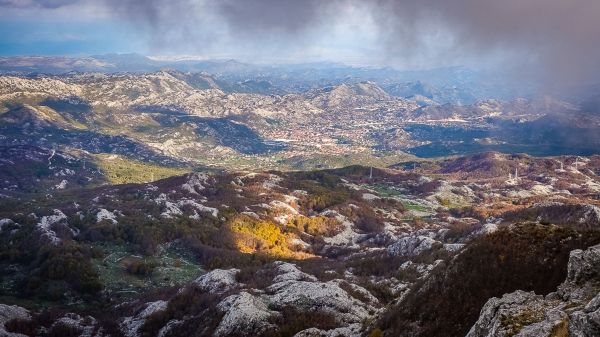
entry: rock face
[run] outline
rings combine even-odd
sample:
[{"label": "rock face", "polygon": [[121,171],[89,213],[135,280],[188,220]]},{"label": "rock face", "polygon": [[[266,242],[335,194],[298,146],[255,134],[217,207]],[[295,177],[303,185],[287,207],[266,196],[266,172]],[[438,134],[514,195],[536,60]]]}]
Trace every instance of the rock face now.
[{"label": "rock face", "polygon": [[112,212],[109,211],[103,208],[101,209],[100,209],[96,215],[96,222],[100,222],[104,220],[107,220],[115,224],[117,223],[117,219],[114,211]]},{"label": "rock face", "polygon": [[139,330],[143,325],[148,317],[155,313],[160,311],[164,311],[167,307],[168,303],[165,301],[155,301],[147,304],[144,309],[139,312],[133,317],[128,317],[124,318],[120,325],[122,331],[126,336],[130,337],[134,337],[139,336]]},{"label": "rock face", "polygon": [[31,317],[29,313],[26,309],[16,306],[12,306],[0,304],[0,337],[25,337],[25,335],[14,333],[7,332],[5,329],[5,325],[10,321],[16,319],[25,320],[29,320]]},{"label": "rock face", "polygon": [[586,251],[576,250],[571,252],[568,267],[568,276],[564,283],[560,285],[557,291],[546,296],[537,295],[532,292],[517,291],[513,293],[503,295],[502,298],[492,298],[486,303],[481,311],[479,318],[466,337],[502,337],[509,336],[532,337],[549,337],[570,336],[585,337],[600,336],[600,245],[589,247]]},{"label": "rock face", "polygon": [[[292,263],[278,261],[269,265],[270,275],[266,283],[258,289],[236,282],[237,269],[222,270],[218,269],[203,275],[194,282],[194,286],[214,296],[219,296],[219,301],[215,309],[223,315],[213,333],[214,336],[229,336],[233,335],[254,336],[264,335],[268,331],[276,331],[279,327],[278,322],[288,323],[293,317],[286,316],[290,309],[302,316],[302,312],[329,317],[335,322],[336,328],[329,330],[320,330],[317,322],[312,328],[300,332],[297,336],[360,336],[363,321],[373,317],[380,305],[379,301],[364,288],[340,279],[324,282],[320,281],[314,276],[300,270]],[[147,316],[146,309],[134,317],[130,317],[122,324],[123,330],[128,336],[134,336]],[[156,307],[155,303],[150,303],[147,308]],[[166,303],[157,309],[162,310]],[[128,330],[134,334],[127,334]],[[165,332],[170,328],[165,327]]]},{"label": "rock face", "polygon": [[[98,325],[98,321],[94,318],[90,316],[83,317],[74,313],[67,313],[58,318],[48,327],[36,332],[36,336],[41,333],[50,331],[50,333],[45,335],[58,335],[59,331],[69,331],[69,336],[90,337],[109,337],[110,335],[106,333],[102,327]],[[28,321],[32,320],[32,316],[28,310],[18,306],[12,306],[0,304],[0,337],[27,337],[27,335],[6,331],[6,324],[13,320]],[[30,322],[24,324],[34,324]]]},{"label": "rock face", "polygon": [[230,270],[215,269],[210,272],[203,275],[194,281],[195,284],[202,289],[211,293],[222,293],[228,290],[237,285],[236,276],[240,269],[228,269]]},{"label": "rock face", "polygon": [[104,334],[104,333],[102,328],[97,325],[97,321],[91,316],[82,317],[79,315],[72,313],[67,313],[66,315],[60,318],[52,324],[53,329],[59,326],[63,327],[63,328],[78,334],[78,336],[83,337],[103,337],[108,336]]},{"label": "rock face", "polygon": [[421,235],[410,235],[401,238],[396,242],[388,247],[388,252],[393,255],[402,256],[408,256],[406,257],[416,256],[422,253],[431,249],[433,245],[440,242],[433,239],[429,237]]},{"label": "rock face", "polygon": [[308,329],[301,331],[294,335],[294,337],[357,337],[361,336],[361,324],[353,324],[347,327],[339,328],[328,330],[324,330],[313,328]]},{"label": "rock face", "polygon": [[247,292],[242,292],[238,294],[229,296],[218,305],[218,309],[225,314],[215,332],[214,336],[228,336],[235,332],[236,333],[246,335],[259,335],[270,329],[277,327],[267,321],[279,313],[269,310],[266,303],[258,297],[252,295]]},{"label": "rock face", "polygon": [[46,242],[56,245],[61,242],[61,238],[58,237],[55,227],[61,225],[67,227],[63,224],[67,221],[67,217],[61,210],[55,209],[53,215],[43,216],[37,226],[40,233],[40,238]]},{"label": "rock face", "polygon": [[600,279],[600,244],[599,246],[595,246],[585,251],[577,250],[572,251],[570,255],[568,269],[568,277],[567,281],[574,283],[584,282],[592,279],[596,280]]},{"label": "rock face", "polygon": [[339,321],[345,323],[351,323],[358,322],[369,316],[368,307],[353,298],[334,281],[327,282],[283,281],[272,285],[266,290],[272,295],[268,297],[274,307],[279,308],[291,307],[301,311],[329,313],[336,316]]}]

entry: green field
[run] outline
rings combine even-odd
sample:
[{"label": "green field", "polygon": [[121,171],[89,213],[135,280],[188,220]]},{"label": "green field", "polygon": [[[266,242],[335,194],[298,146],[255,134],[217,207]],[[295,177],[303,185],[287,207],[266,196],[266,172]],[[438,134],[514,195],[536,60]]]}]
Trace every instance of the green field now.
[{"label": "green field", "polygon": [[191,171],[190,169],[182,168],[167,167],[144,163],[126,158],[121,156],[104,154],[95,155],[96,163],[100,170],[109,182],[113,184],[142,183],[151,182],[173,176],[182,175]]},{"label": "green field", "polygon": [[[173,245],[157,256],[145,257],[134,255],[125,246],[107,245],[100,246],[107,255],[101,259],[95,259],[93,262],[99,273],[101,282],[105,285],[105,291],[115,297],[128,297],[140,294],[148,290],[153,289],[176,286],[191,282],[205,271],[195,262],[192,254],[182,248]],[[154,264],[156,267],[149,275],[139,275],[133,274],[127,270],[127,265],[136,261],[141,261]]]},{"label": "green field", "polygon": [[419,203],[415,201],[405,198],[402,192],[401,192],[392,186],[381,184],[375,185],[363,185],[360,187],[374,191],[379,195],[383,197],[393,198],[399,200],[407,210],[425,213],[431,213],[433,212],[430,208]]}]

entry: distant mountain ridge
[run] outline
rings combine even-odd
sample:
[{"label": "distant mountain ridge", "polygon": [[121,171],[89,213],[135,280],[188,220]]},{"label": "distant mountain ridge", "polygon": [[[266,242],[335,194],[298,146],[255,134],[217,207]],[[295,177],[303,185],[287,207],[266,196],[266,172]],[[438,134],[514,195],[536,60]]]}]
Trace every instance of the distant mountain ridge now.
[{"label": "distant mountain ridge", "polygon": [[[375,81],[351,81],[317,88],[301,93],[270,93],[277,85],[265,80],[249,80],[231,83],[204,72],[186,72],[170,69],[144,73],[71,73],[64,75],[0,76],[0,126],[7,136],[2,142],[11,142],[14,136],[24,144],[39,146],[73,146],[70,142],[85,144],[92,137],[109,136],[104,139],[115,143],[109,146],[95,146],[90,148],[108,150],[137,159],[138,155],[127,150],[144,148],[144,158],[169,157],[175,162],[186,162],[192,165],[216,165],[224,169],[233,164],[235,168],[295,168],[301,163],[311,162],[319,167],[336,167],[344,163],[373,163],[384,162],[388,164],[409,152],[424,157],[487,151],[523,152],[537,154],[595,154],[600,146],[600,138],[595,131],[600,117],[591,106],[582,107],[548,97],[507,101],[492,99],[480,100],[470,105],[423,103],[389,94]],[[571,135],[586,135],[583,140]],[[26,138],[26,133],[39,136]],[[531,133],[533,127],[540,131]]]},{"label": "distant mountain ridge", "polygon": [[267,65],[258,65],[229,60],[207,60],[150,58],[139,54],[107,54],[82,57],[46,56],[32,56],[0,57],[0,74],[34,75],[38,74],[63,75],[72,72],[86,72],[117,73],[121,72],[140,73],[171,69],[185,72],[210,74],[218,81],[219,87],[228,92],[256,93],[267,94],[302,93],[327,86],[368,81],[375,82],[391,95],[407,98],[425,97],[427,102],[442,103],[469,104],[478,99],[494,97],[504,99],[509,99],[528,94],[527,90],[518,90],[513,86],[508,86],[495,76],[461,67],[453,67],[415,71],[404,71],[391,68],[357,67],[334,63],[283,64]]}]

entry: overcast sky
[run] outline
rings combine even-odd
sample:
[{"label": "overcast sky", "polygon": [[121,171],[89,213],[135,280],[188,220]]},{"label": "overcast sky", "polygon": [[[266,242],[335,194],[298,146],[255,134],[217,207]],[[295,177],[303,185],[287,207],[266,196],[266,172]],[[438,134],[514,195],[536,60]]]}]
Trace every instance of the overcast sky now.
[{"label": "overcast sky", "polygon": [[547,81],[575,83],[597,81],[600,65],[600,0],[293,0],[0,0],[0,54],[7,55],[83,55],[114,52],[123,53],[135,52],[147,55],[216,58],[232,58],[253,63],[282,62],[332,61],[358,65],[391,66],[407,69],[460,65],[472,67],[494,67],[525,76],[537,76]]},{"label": "overcast sky", "polygon": [[[0,0],[0,53],[4,55],[87,55],[101,53],[127,53],[134,52],[147,55],[186,56],[213,58],[234,58],[247,61],[268,62],[290,62],[306,60],[328,60],[355,63],[377,63],[377,27],[373,24],[371,15],[358,8],[359,3],[336,7],[336,11],[325,15],[325,7],[313,8],[315,2],[282,0],[283,6],[275,1],[232,1],[174,0],[168,1],[146,0],[135,1],[85,0]],[[248,20],[248,16],[255,16],[254,20]]]}]

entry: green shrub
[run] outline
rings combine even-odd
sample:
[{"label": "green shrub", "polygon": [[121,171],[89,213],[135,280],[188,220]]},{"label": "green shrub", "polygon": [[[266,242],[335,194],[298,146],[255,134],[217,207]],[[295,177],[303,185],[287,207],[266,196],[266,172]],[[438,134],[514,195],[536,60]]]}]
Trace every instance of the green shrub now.
[{"label": "green shrub", "polygon": [[157,263],[154,261],[150,261],[139,259],[134,259],[125,263],[125,267],[127,272],[134,275],[147,277],[151,275],[154,270],[157,266]]}]

